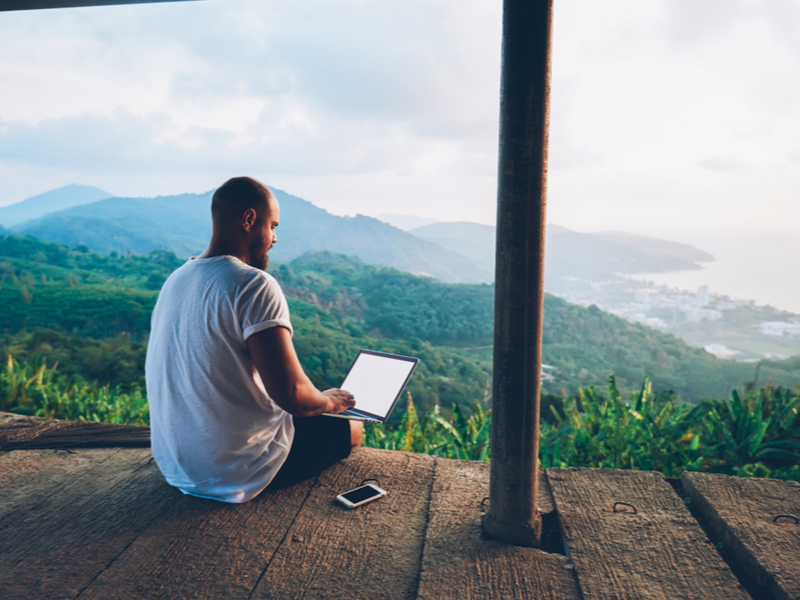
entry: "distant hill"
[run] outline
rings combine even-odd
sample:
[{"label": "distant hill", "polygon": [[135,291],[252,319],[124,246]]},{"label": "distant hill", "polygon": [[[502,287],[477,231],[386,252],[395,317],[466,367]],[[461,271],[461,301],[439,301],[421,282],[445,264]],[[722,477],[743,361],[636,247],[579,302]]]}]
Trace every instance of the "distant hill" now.
[{"label": "distant hill", "polygon": [[[669,254],[659,254],[648,251],[634,245],[600,237],[592,233],[581,233],[555,226],[548,226],[548,233],[546,243],[546,269],[551,269],[556,276],[570,276],[589,279],[600,279],[609,277],[617,273],[629,274],[655,272],[665,272],[700,269],[692,260]],[[663,247],[670,247],[673,243],[663,240],[652,239]]]},{"label": "distant hill", "polygon": [[[547,225],[545,283],[565,278],[601,280],[613,277],[617,272],[626,274],[688,270],[701,268],[693,261],[713,260],[712,256],[691,246],[654,238],[616,232],[606,232],[602,234],[580,233],[555,225]],[[493,269],[496,231],[496,227],[467,222],[439,222],[409,230],[412,234],[464,255]]]},{"label": "distant hill", "polygon": [[45,215],[52,212],[90,203],[107,198],[114,195],[95,187],[71,184],[27,199],[4,207],[0,207],[0,225],[9,228],[13,226]]},{"label": "distant hill", "polygon": [[653,256],[670,256],[694,262],[704,262],[716,260],[713,255],[687,244],[680,243],[639,235],[615,231],[604,231],[591,234],[595,237],[632,247]]},{"label": "distant hill", "polygon": [[412,215],[403,215],[388,213],[381,213],[376,218],[381,221],[389,224],[397,228],[405,231],[437,222],[436,220]]},{"label": "distant hill", "polygon": [[438,222],[410,229],[409,233],[440,245],[445,248],[459,253],[485,265],[493,270],[496,238],[496,227],[469,222]]},{"label": "distant hill", "polygon": [[[308,252],[329,251],[358,257],[367,263],[388,266],[413,274],[431,276],[444,282],[487,283],[493,280],[496,227],[467,222],[433,222],[405,231],[380,220],[360,215],[353,217],[336,216],[302,199],[275,189],[282,210],[278,241],[272,255],[275,260],[291,260]],[[156,249],[165,249],[185,257],[202,252],[211,234],[210,209],[211,192],[151,198],[108,198],[58,210],[9,228],[14,232],[75,246],[81,245],[101,253],[113,252],[146,254]],[[679,271],[699,268],[695,261],[713,260],[709,254],[685,244],[617,232],[581,233],[549,224],[547,234],[545,283],[549,292],[561,293],[576,280],[597,281],[609,280],[620,274]],[[106,192],[84,186],[69,186],[23,201],[41,210],[59,203],[73,202]],[[382,217],[404,227],[429,220],[411,216],[383,213]]]},{"label": "distant hill", "polygon": [[195,194],[150,198],[109,198],[86,205],[56,212],[14,228],[15,233],[66,244],[71,247],[85,246],[96,252],[108,254],[114,251],[124,255],[130,252],[146,254],[156,249],[166,249],[184,257],[199,253],[205,246],[211,234],[210,209],[211,192],[204,194]]},{"label": "distant hill", "polygon": [[[144,255],[156,249],[166,249],[184,257],[199,253],[205,248],[211,233],[210,206],[212,191],[204,194],[188,194],[150,198],[110,198],[87,205],[59,211],[13,228],[15,233],[58,242],[71,246],[83,245],[95,251],[108,254],[113,251],[124,254],[130,251]],[[422,240],[376,219],[360,215],[351,218],[332,215],[308,202],[279,190],[274,190],[281,205],[281,224],[278,231],[278,243],[270,255],[276,260],[290,260],[310,251],[326,250],[356,256],[368,263],[389,266],[411,273],[430,276],[446,282],[478,283],[491,281],[491,269],[433,243]]]}]

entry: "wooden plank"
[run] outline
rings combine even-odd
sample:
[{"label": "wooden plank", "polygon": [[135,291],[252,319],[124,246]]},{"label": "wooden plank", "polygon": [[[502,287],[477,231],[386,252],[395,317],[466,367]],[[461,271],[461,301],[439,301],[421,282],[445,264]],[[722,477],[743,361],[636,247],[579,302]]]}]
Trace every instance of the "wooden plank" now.
[{"label": "wooden plank", "polygon": [[29,417],[10,416],[6,413],[0,413],[0,451],[29,449],[120,447],[150,447],[150,428],[143,426],[117,425],[89,422],[77,422]]},{"label": "wooden plank", "polygon": [[81,599],[103,599],[146,600],[189,598],[227,599],[248,598],[303,504],[314,482],[308,481],[285,489],[261,494],[245,504],[232,504],[183,495],[173,508],[158,519],[122,553],[112,566],[99,575],[81,595]]},{"label": "wooden plank", "polygon": [[[565,542],[574,565],[582,595],[587,598],[672,600],[676,598],[744,600],[749,597],[689,512],[661,474],[653,472],[569,468],[547,470]],[[615,502],[625,502],[635,506],[636,514],[630,508],[619,506],[619,512],[612,512]]]},{"label": "wooden plank", "polygon": [[[322,474],[251,597],[288,599],[299,598],[327,599],[360,598],[373,600],[415,597],[433,475],[434,457],[424,455],[359,448],[347,459],[335,465]],[[366,478],[378,478],[389,495],[356,509],[347,509],[334,500],[336,495],[357,486]]]},{"label": "wooden plank", "polygon": [[768,479],[741,478],[710,474],[684,472],[682,479],[683,488],[731,553],[736,568],[742,568],[744,576],[754,578],[756,586],[765,586],[773,597],[783,600],[800,599],[800,525],[790,518],[775,520],[776,515],[791,514],[800,519],[800,483]]},{"label": "wooden plank", "polygon": [[[418,598],[435,600],[530,599],[578,600],[580,596],[571,566],[564,556],[547,553],[537,549],[516,547],[484,538],[481,529],[482,513],[479,509],[482,499],[488,495],[489,483],[489,463],[437,459],[420,579]],[[549,493],[549,485],[540,486],[539,508],[553,508],[553,503]]]},{"label": "wooden plank", "polygon": [[[181,497],[180,492],[168,486],[145,449],[82,451],[74,454],[49,451],[18,451],[4,455],[0,460],[0,481],[2,485],[3,518],[0,522],[0,587],[6,600],[20,598],[73,598],[111,564],[136,537]],[[30,477],[30,482],[22,485],[20,479]]]},{"label": "wooden plank", "polygon": [[12,519],[22,511],[28,510],[37,499],[46,499],[61,492],[64,486],[73,480],[81,477],[88,471],[94,470],[117,454],[120,449],[99,449],[68,452],[64,450],[40,450],[5,452],[0,453],[0,528],[7,517]]}]

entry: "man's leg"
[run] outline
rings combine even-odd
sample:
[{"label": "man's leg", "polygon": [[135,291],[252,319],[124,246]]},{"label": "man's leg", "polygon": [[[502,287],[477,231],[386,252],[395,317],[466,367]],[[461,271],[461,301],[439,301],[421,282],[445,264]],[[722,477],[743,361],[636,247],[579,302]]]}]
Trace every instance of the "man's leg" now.
[{"label": "man's leg", "polygon": [[363,438],[363,422],[351,420],[349,422],[350,426],[351,442],[351,446],[356,447],[362,446]]},{"label": "man's leg", "polygon": [[291,485],[315,476],[339,460],[346,458],[350,453],[352,447],[361,445],[364,426],[359,422],[324,416],[305,418],[294,418],[295,434],[292,446],[285,462],[269,487],[273,489]]}]

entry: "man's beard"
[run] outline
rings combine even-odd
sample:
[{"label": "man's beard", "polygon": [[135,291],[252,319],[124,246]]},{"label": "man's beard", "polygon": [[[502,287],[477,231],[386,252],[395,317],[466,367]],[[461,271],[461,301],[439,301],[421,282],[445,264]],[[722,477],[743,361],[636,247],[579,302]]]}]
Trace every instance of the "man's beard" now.
[{"label": "man's beard", "polygon": [[252,242],[249,248],[249,257],[250,255],[249,265],[261,270],[266,270],[269,265],[268,247],[263,242],[263,240],[257,240]]}]

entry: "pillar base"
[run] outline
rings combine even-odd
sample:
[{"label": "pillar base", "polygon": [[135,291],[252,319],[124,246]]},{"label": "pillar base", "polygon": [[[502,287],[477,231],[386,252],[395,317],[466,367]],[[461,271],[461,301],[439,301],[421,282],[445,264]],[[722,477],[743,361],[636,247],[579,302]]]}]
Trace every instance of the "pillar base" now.
[{"label": "pillar base", "polygon": [[517,521],[499,519],[488,510],[483,519],[482,528],[485,534],[492,539],[512,545],[524,547],[539,547],[541,544],[542,530],[542,521],[540,516],[532,523],[520,523]]}]

